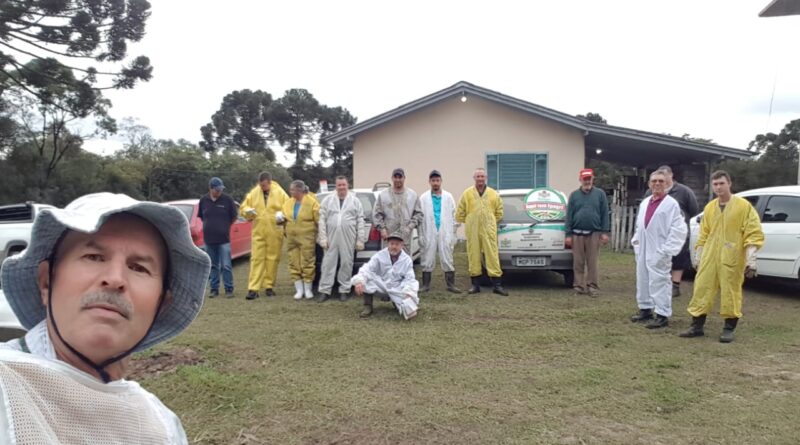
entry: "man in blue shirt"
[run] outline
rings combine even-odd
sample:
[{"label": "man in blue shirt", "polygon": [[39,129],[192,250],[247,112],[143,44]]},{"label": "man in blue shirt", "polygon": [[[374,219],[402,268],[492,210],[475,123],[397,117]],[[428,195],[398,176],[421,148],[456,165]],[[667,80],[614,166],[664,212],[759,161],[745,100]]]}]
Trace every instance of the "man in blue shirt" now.
[{"label": "man in blue shirt", "polygon": [[423,218],[418,230],[419,234],[418,238],[421,252],[422,281],[423,283],[420,292],[426,292],[430,290],[431,281],[437,255],[438,255],[445,277],[446,287],[449,292],[456,293],[462,293],[455,285],[455,277],[453,259],[453,249],[457,240],[456,235],[457,225],[455,221],[455,201],[450,193],[442,189],[442,179],[440,171],[434,170],[429,175],[430,190],[425,192],[420,198],[420,205],[422,209]]},{"label": "man in blue shirt", "polygon": [[198,212],[198,216],[203,222],[203,234],[206,251],[211,260],[210,285],[210,292],[209,297],[213,298],[219,295],[220,269],[222,273],[226,297],[234,298],[234,285],[233,281],[230,236],[231,224],[237,220],[238,208],[232,197],[222,192],[225,188],[222,180],[214,176],[209,182],[209,192],[200,199]]}]

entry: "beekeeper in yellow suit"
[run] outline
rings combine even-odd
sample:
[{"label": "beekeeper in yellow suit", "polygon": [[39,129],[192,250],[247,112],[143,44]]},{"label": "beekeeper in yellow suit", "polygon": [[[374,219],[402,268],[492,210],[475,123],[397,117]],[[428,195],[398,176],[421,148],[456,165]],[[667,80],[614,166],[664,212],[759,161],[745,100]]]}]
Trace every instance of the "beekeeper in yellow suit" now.
[{"label": "beekeeper in yellow suit", "polygon": [[501,280],[502,272],[499,262],[497,236],[497,224],[503,217],[503,201],[495,190],[487,186],[488,177],[484,168],[477,168],[474,173],[473,177],[475,184],[464,191],[460,198],[456,214],[456,221],[466,224],[467,247],[469,270],[472,285],[468,293],[475,294],[480,292],[480,278],[482,274],[482,257],[493,286],[493,292],[507,297],[508,293],[503,287]]},{"label": "beekeeper in yellow suit", "polygon": [[249,281],[247,299],[252,300],[259,297],[258,290],[264,287],[266,295],[270,297],[275,295],[273,288],[276,279],[282,246],[284,233],[282,228],[278,226],[276,219],[276,213],[280,211],[288,197],[286,193],[277,182],[272,180],[272,175],[268,172],[262,172],[259,176],[259,183],[246,196],[240,206],[240,215],[253,222],[252,231]]},{"label": "beekeeper in yellow suit", "polygon": [[698,267],[698,272],[695,280],[693,297],[689,304],[688,311],[693,317],[692,324],[688,330],[680,334],[681,337],[696,337],[704,335],[703,328],[707,315],[711,310],[718,291],[721,299],[720,313],[724,320],[724,326],[720,341],[724,343],[732,342],[734,337],[733,333],[742,314],[742,286],[745,276],[754,277],[757,271],[756,252],[763,246],[764,237],[757,212],[749,201],[731,194],[731,179],[726,171],[716,171],[711,175],[712,187],[717,197],[705,206],[695,250]]},{"label": "beekeeper in yellow suit", "polygon": [[281,213],[277,214],[278,224],[285,224],[285,229],[289,262],[289,271],[295,285],[296,291],[294,299],[299,300],[304,297],[310,299],[314,297],[312,286],[315,273],[315,248],[320,206],[314,194],[308,192],[306,184],[300,180],[294,180],[290,186],[290,192],[291,198],[285,202]]}]

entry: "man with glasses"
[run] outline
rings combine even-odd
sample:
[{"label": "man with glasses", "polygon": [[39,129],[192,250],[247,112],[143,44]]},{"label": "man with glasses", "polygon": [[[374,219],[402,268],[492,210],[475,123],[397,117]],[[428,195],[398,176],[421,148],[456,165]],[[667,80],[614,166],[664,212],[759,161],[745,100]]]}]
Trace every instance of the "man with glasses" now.
[{"label": "man with glasses", "polygon": [[630,319],[634,322],[650,321],[646,326],[649,330],[668,326],[668,319],[672,314],[670,276],[672,259],[682,248],[688,230],[677,201],[666,193],[666,173],[659,169],[651,174],[649,183],[652,194],[641,202],[637,216],[635,233],[631,241],[636,255],[637,299],[639,312]]}]

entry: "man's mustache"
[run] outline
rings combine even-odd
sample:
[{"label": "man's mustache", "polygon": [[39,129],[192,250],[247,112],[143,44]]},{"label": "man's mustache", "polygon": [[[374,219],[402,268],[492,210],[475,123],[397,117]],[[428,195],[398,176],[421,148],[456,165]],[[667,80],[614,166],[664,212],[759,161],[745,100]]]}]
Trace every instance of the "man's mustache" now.
[{"label": "man's mustache", "polygon": [[127,319],[129,319],[133,309],[132,303],[122,296],[122,294],[118,292],[101,291],[103,290],[86,293],[81,299],[81,309],[85,309],[91,306],[99,304],[106,304],[115,308],[122,315]]}]

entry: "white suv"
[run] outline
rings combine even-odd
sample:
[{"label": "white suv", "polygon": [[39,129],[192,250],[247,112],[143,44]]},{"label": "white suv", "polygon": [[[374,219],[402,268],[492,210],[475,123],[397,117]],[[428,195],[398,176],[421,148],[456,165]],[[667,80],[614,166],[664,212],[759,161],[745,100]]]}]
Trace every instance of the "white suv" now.
[{"label": "white suv", "polygon": [[525,189],[508,189],[499,191],[504,207],[504,217],[498,224],[498,243],[500,264],[503,271],[549,270],[562,274],[566,287],[572,287],[574,279],[572,251],[565,248],[565,220],[567,205],[567,198],[562,192],[549,188],[536,188],[531,190]]},{"label": "white suv", "polygon": [[[800,280],[800,185],[764,188],[746,191],[736,194],[752,203],[759,215],[765,237],[764,247],[757,254],[758,275]],[[690,219],[691,251],[693,251],[699,234],[699,229],[702,213]],[[696,268],[694,256],[692,255],[693,264]]]}]

